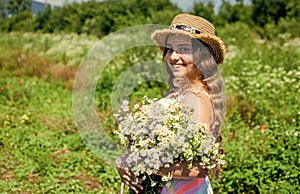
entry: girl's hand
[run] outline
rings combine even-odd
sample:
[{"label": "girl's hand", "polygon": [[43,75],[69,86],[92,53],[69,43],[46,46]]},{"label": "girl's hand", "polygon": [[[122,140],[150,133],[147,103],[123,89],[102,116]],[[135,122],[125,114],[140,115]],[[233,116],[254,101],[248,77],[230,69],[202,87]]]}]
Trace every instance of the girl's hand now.
[{"label": "girl's hand", "polygon": [[138,180],[131,171],[127,168],[119,168],[117,167],[118,172],[122,180],[122,182],[123,182],[131,188],[135,193],[139,193],[139,191],[143,190],[143,188],[141,184],[141,180]]},{"label": "girl's hand", "polygon": [[[122,182],[129,186],[135,193],[139,193],[142,189],[143,191],[143,186],[141,185],[142,181],[142,180],[139,179],[135,177],[135,176],[128,167],[121,165],[123,166],[118,166],[117,164],[117,169],[120,176],[122,180]],[[122,163],[124,164],[123,161]]]}]

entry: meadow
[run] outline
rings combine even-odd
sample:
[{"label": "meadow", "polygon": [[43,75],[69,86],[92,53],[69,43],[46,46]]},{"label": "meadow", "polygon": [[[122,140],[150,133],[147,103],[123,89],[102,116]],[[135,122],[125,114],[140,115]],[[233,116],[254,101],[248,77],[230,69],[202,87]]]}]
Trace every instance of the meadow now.
[{"label": "meadow", "polygon": [[[15,33],[0,33],[0,180],[0,193],[118,193],[120,188],[120,179],[114,167],[105,163],[90,150],[82,140],[75,124],[72,109],[72,90],[75,73],[85,55],[92,46],[97,43],[98,39],[90,35],[63,34]],[[262,39],[245,24],[237,22],[226,26],[218,31],[218,35],[224,40],[227,50],[225,62],[221,66],[226,86],[227,100],[227,114],[222,133],[224,149],[227,163],[218,179],[211,175],[212,185],[215,193],[300,193],[299,181],[300,151],[299,137],[300,119],[300,100],[299,96],[300,80],[300,37],[293,37],[288,33],[278,34],[270,40]],[[139,60],[161,59],[158,49],[142,47],[129,50],[110,61],[116,68],[105,68],[103,76],[99,78],[96,90],[96,111],[106,131],[111,133],[114,128],[114,120],[111,109],[110,99],[113,86],[121,73]],[[142,84],[132,92],[132,100],[140,99],[144,94],[153,97],[160,97],[170,88],[160,83],[151,81]]]}]

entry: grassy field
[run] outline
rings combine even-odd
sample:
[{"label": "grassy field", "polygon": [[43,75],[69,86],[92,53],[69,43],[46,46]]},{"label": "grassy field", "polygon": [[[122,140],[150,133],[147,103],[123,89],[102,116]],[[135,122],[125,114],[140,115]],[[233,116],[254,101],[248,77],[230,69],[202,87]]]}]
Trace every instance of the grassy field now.
[{"label": "grassy field", "polygon": [[[0,118],[0,193],[67,193],[71,192],[80,193],[115,193],[120,181],[114,168],[106,165],[89,150],[82,141],[74,124],[72,108],[72,81],[76,68],[87,51],[95,42],[96,38],[90,37],[90,42],[85,39],[88,37],[80,37],[73,35],[60,35],[14,34],[1,34],[1,52],[0,105],[1,109]],[[64,49],[65,45],[72,46],[72,52]],[[76,46],[79,37],[82,45]]]},{"label": "grassy field", "polygon": [[[0,189],[1,193],[118,193],[120,185],[120,180],[114,167],[106,164],[95,155],[84,143],[75,126],[72,109],[72,90],[74,75],[82,59],[90,48],[97,42],[97,38],[91,36],[79,35],[16,33],[0,34]],[[256,34],[252,33],[248,26],[241,24],[234,24],[219,31],[219,35],[223,38],[227,47],[227,57],[222,67],[224,73],[227,90],[228,107],[226,121],[223,131],[223,146],[226,153],[227,164],[220,178],[212,178],[212,185],[216,193],[299,193],[299,156],[300,146],[299,141],[300,101],[299,96],[300,78],[300,38],[291,38],[288,33],[282,34],[272,40],[263,40],[258,38]],[[104,80],[100,78],[97,88],[97,105],[99,117],[104,124],[107,130],[112,130],[113,122],[109,102],[113,84],[124,69],[117,68],[114,70],[108,69]],[[160,84],[151,82],[140,86],[139,90],[135,91],[134,96],[138,98],[145,94],[159,97],[166,91],[167,87],[160,88]],[[132,59],[130,51],[116,58],[112,63],[130,66],[137,59]],[[144,54],[148,56],[157,56],[157,49],[150,49],[145,52],[132,50],[136,54]]]}]

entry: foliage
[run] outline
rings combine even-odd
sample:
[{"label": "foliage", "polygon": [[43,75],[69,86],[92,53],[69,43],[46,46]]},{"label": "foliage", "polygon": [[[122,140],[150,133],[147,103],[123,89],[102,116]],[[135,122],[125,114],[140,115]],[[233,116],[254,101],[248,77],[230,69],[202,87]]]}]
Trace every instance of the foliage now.
[{"label": "foliage", "polygon": [[[203,17],[209,21],[213,21],[212,22],[216,20],[215,17],[217,17],[214,12],[214,7],[212,3],[210,1],[206,6],[205,4],[201,2],[198,2],[194,4],[193,9],[191,13],[195,15],[198,15]],[[215,22],[214,23],[215,25]]]},{"label": "foliage", "polygon": [[[92,46],[97,43],[98,39],[93,36],[70,34],[58,34],[54,35],[50,34],[32,33],[12,33],[8,34],[4,33],[0,33],[0,44],[7,49],[2,51],[0,54],[0,56],[2,67],[12,71],[15,70],[12,68],[19,68],[26,63],[32,63],[27,65],[33,67],[37,61],[26,60],[26,56],[32,55],[42,59],[46,60],[46,63],[53,63],[59,66],[79,66],[82,59],[87,53]],[[10,53],[18,55],[11,58],[7,55]]]},{"label": "foliage", "polygon": [[[268,1],[258,0],[252,0],[253,6],[252,19],[256,26],[257,32],[263,37],[271,39],[270,34],[273,36],[279,31],[279,33],[284,33],[281,31],[290,32],[294,36],[299,36],[300,31],[299,30],[299,20],[300,12],[299,14],[300,5],[299,1],[295,0],[286,1],[282,0],[272,0]],[[270,29],[272,29],[273,33],[270,33]],[[289,29],[293,29],[292,31]],[[279,28],[279,30],[276,29]],[[275,33],[274,31],[275,28]]]},{"label": "foliage", "polygon": [[4,0],[0,1],[0,21],[1,21],[6,18],[6,11],[5,6],[3,1]]},{"label": "foliage", "polygon": [[[162,22],[161,17],[171,16],[166,14],[167,10],[173,10],[172,15],[177,14],[176,9],[168,0],[147,1],[129,0],[123,0],[121,1],[107,1],[101,2],[91,1],[80,3],[82,4],[75,3],[53,10],[49,9],[37,15],[36,22],[36,30],[44,32],[71,32],[91,34],[101,37],[111,32],[130,26],[141,24]],[[76,19],[80,17],[80,20]]]},{"label": "foliage", "polygon": [[[114,168],[101,162],[83,143],[74,125],[71,107],[71,92],[65,86],[68,79],[63,79],[70,71],[69,67],[77,67],[89,48],[99,40],[95,36],[67,34],[13,33],[0,33],[0,36],[0,178],[0,192],[15,193],[27,192],[38,193],[118,193],[120,185],[120,180]],[[299,13],[295,10],[287,16],[279,19],[278,24],[268,24],[261,33],[268,38],[262,39],[255,31],[252,25],[240,21],[223,24],[223,28],[217,28],[217,33],[224,41],[227,49],[225,62],[220,67],[224,73],[227,90],[227,116],[223,131],[223,145],[227,163],[219,179],[211,177],[213,189],[217,193],[299,193],[299,129],[300,123],[299,104],[299,75],[300,41],[296,34],[300,32],[297,27],[298,19],[288,16]],[[104,70],[97,84],[95,100],[99,117],[108,132],[115,128],[111,107],[111,91],[121,73],[140,61],[161,60],[161,54],[157,48],[144,46],[131,49],[115,57]],[[165,84],[152,81],[141,83],[134,89],[130,97],[131,102],[139,101],[144,95],[161,98],[169,89]],[[173,15],[173,11],[164,10],[156,15],[156,19],[164,18],[171,19],[166,14]],[[133,81],[134,72],[127,78]],[[148,66],[140,66],[141,70],[147,70]],[[57,73],[59,69],[63,73]]]},{"label": "foliage", "polygon": [[31,24],[35,22],[34,21],[32,14],[29,12],[21,12],[21,13],[13,17],[7,19],[3,21],[3,23],[0,29],[4,31],[25,31],[30,32],[34,31],[34,26]]},{"label": "foliage", "polygon": [[[279,35],[271,41],[253,38],[253,40],[249,38],[255,36],[247,24],[237,23],[232,25],[228,25],[219,31],[220,36],[223,37],[228,49],[227,57],[224,66],[228,105],[226,121],[223,131],[223,145],[227,158],[228,165],[224,168],[220,181],[215,180],[212,184],[218,193],[297,193],[299,190],[296,177],[299,177],[299,160],[297,154],[300,149],[298,142],[299,138],[298,128],[300,124],[299,103],[299,99],[297,95],[299,88],[299,72],[300,74],[299,63],[300,51],[297,45],[300,45],[299,38],[294,39],[287,33]],[[236,36],[233,34],[240,34],[243,36]]]},{"label": "foliage", "polygon": [[256,24],[257,24],[262,27],[266,25],[268,23],[273,22],[276,24],[278,24],[279,19],[282,17],[286,17],[287,15],[287,5],[288,1],[278,0],[271,0],[267,1],[259,0],[253,0],[253,11],[252,18]]},{"label": "foliage", "polygon": [[299,189],[298,181],[296,177],[299,177],[299,161],[296,153],[299,153],[300,148],[298,142],[300,134],[295,124],[290,124],[274,120],[266,123],[266,127],[259,127],[259,126],[252,128],[246,127],[240,116],[236,112],[227,117],[230,121],[225,125],[223,137],[223,143],[228,165],[225,167],[221,176],[221,180],[213,182],[212,184],[217,193],[297,193]]},{"label": "foliage", "polygon": [[[246,23],[249,25],[253,25],[253,20],[252,22],[251,16],[253,12],[253,6],[246,6],[242,4],[238,3],[240,4],[231,5],[231,4],[227,2],[223,2],[223,3],[219,10],[218,15],[221,21],[221,23],[219,22],[221,24],[232,23],[237,22],[241,22]],[[218,23],[218,21],[216,21],[217,25]]]},{"label": "foliage", "polygon": [[119,180],[116,171],[113,167],[104,165],[101,161],[90,152],[82,141],[78,133],[72,120],[71,97],[71,93],[63,87],[63,83],[59,82],[46,83],[36,78],[31,78],[23,76],[14,76],[9,73],[5,74],[1,73],[0,86],[0,105],[1,109],[0,118],[0,167],[0,193],[38,192],[45,193],[67,193],[71,192],[82,193],[98,193],[109,192],[113,189],[118,189],[118,184]]},{"label": "foliage", "polygon": [[277,27],[274,23],[270,23],[266,24],[265,29],[257,28],[258,34],[259,32],[261,36],[266,38],[270,40],[278,38],[280,39],[279,35],[282,34],[286,34],[285,36],[295,37],[295,35],[299,34],[300,30],[299,31],[300,27],[299,21],[296,20],[296,18],[288,19],[290,18],[281,18],[279,21]]},{"label": "foliage", "polygon": [[30,12],[31,6],[31,1],[29,0],[7,0],[6,8],[9,14],[16,15],[17,15],[23,12]]},{"label": "foliage", "polygon": [[[0,25],[0,30],[4,32],[18,31],[29,32],[33,31],[44,32],[58,32],[84,34],[90,34],[98,37],[102,37],[110,33],[129,26],[152,23],[167,24],[171,22],[172,17],[182,11],[175,6],[168,0],[157,0],[153,1],[141,0],[126,0],[114,1],[108,0],[100,2],[96,0],[77,3],[68,4],[60,8],[53,9],[49,7],[36,15],[32,16],[28,11],[28,0],[9,0],[6,7],[13,13],[12,17],[6,17],[4,5],[0,4],[0,11],[3,16],[1,17],[3,21]],[[271,39],[277,31],[270,33],[270,29],[275,29],[279,28],[280,33],[284,33],[281,31],[289,31],[293,37],[297,37],[300,33],[299,29],[300,7],[299,1],[295,0],[286,1],[282,0],[272,0],[268,1],[260,0],[253,0],[250,5],[244,5],[243,1],[239,1],[235,4],[232,4],[227,1],[223,1],[219,10],[216,14],[212,2],[204,3],[198,2],[194,4],[193,8],[190,13],[202,16],[210,21],[217,26],[223,26],[228,23],[241,22],[248,24],[256,30],[261,37]]]}]

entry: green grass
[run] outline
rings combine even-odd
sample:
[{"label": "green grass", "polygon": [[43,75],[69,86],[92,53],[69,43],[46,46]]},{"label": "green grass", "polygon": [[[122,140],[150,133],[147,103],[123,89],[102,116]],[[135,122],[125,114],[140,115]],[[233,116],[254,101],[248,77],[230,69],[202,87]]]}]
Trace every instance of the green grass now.
[{"label": "green grass", "polygon": [[23,192],[34,193],[66,193],[70,192],[93,193],[105,192],[110,193],[114,193],[118,187],[117,171],[112,167],[104,165],[102,161],[93,154],[84,144],[75,127],[72,115],[72,108],[71,104],[72,92],[64,88],[64,84],[60,82],[53,82],[49,83],[36,78],[24,77],[18,77],[11,75],[1,77],[0,83],[4,90],[0,94],[1,99],[0,128],[0,191],[11,193]]}]

